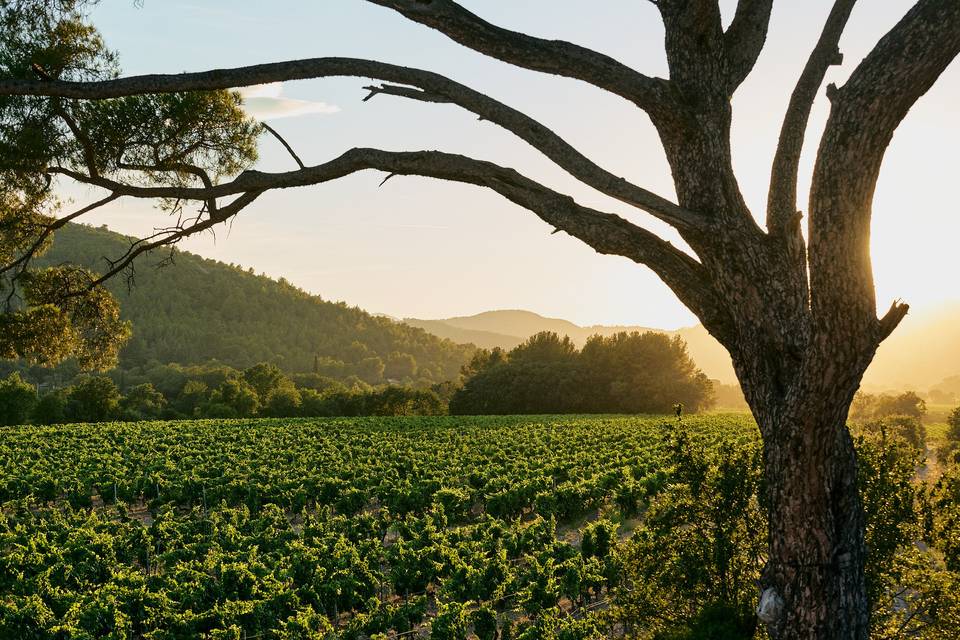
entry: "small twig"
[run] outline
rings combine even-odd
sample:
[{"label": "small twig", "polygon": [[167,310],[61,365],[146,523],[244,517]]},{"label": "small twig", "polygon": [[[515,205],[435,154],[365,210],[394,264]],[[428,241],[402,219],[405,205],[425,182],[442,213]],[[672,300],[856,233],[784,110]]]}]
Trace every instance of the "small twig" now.
[{"label": "small twig", "polygon": [[381,182],[378,187],[382,187],[388,180],[397,175],[399,175],[396,173],[389,173]]},{"label": "small twig", "polygon": [[300,157],[295,152],[289,143],[275,130],[267,124],[262,122],[261,125],[279,141],[285,148],[296,162],[301,170],[306,168]]}]

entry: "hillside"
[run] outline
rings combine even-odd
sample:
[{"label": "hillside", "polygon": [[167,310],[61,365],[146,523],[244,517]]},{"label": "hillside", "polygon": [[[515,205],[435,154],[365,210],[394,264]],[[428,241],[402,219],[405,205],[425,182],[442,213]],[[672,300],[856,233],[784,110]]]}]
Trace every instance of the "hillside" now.
[{"label": "hillside", "polygon": [[517,346],[526,338],[519,335],[511,335],[490,331],[472,329],[461,327],[444,320],[427,320],[407,318],[402,321],[410,326],[419,327],[434,335],[460,343],[471,343],[479,347],[489,349],[497,347],[509,350]]},{"label": "hillside", "polygon": [[[273,362],[290,372],[312,371],[316,362],[321,373],[341,378],[354,374],[370,382],[392,379],[423,384],[453,379],[475,348],[445,340],[424,331],[307,293],[282,280],[276,281],[244,269],[176,250],[171,264],[158,269],[155,265],[167,254],[143,257],[137,264],[134,285],[128,289],[125,278],[117,277],[108,285],[121,302],[122,315],[133,323],[133,337],[121,354],[121,366],[136,366],[152,360],[190,364],[216,359],[235,367],[246,367],[261,361]],[[57,233],[53,247],[42,258],[47,265],[68,262],[102,269],[103,257],[123,254],[131,239],[104,229],[71,224]]]}]

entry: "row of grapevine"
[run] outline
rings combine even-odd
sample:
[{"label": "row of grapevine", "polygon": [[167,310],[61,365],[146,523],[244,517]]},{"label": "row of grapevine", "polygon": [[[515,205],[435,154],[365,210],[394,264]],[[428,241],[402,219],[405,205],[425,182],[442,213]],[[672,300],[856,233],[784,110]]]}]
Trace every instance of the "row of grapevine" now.
[{"label": "row of grapevine", "polygon": [[532,418],[491,417],[274,421],[201,421],[17,427],[6,429],[0,447],[0,638],[354,638],[429,633],[435,638],[464,638],[469,630],[479,638],[588,638],[609,629],[603,612],[622,571],[617,553],[617,525],[642,512],[669,483],[670,438],[681,427],[708,450],[755,443],[755,427],[745,417],[690,418],[684,427],[663,418]]}]

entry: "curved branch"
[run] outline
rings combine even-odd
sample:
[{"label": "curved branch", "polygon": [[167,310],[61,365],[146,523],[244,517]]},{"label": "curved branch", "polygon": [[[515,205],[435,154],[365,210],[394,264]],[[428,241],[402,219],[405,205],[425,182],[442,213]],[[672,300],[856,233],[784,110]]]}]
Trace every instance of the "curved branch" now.
[{"label": "curved branch", "polygon": [[811,190],[810,259],[811,299],[815,318],[821,331],[834,333],[837,326],[878,343],[895,323],[888,321],[882,324],[877,319],[868,239],[873,195],[886,149],[896,129],[918,99],[929,90],[944,70],[960,53],[960,3],[956,0],[919,0],[900,22],[883,38],[857,68],[842,88],[831,92],[832,108],[817,155]]},{"label": "curved branch", "polygon": [[687,210],[600,167],[547,127],[525,114],[479,92],[441,76],[423,71],[405,69],[406,83],[423,89],[385,84],[365,88],[370,91],[365,101],[379,94],[392,95],[427,102],[456,104],[513,133],[531,145],[574,177],[604,194],[641,209],[682,230],[700,227],[707,221],[700,215]]},{"label": "curved branch", "polygon": [[[534,213],[548,224],[581,240],[601,253],[620,255],[651,268],[705,324],[717,336],[728,331],[729,324],[724,306],[710,287],[708,273],[695,259],[653,234],[616,215],[600,212],[578,204],[570,197],[549,189],[509,168],[463,156],[436,151],[392,152],[366,148],[355,148],[326,163],[283,173],[245,172],[232,181],[208,188],[172,186],[139,186],[127,185],[101,177],[94,178],[66,169],[54,168],[50,170],[125,196],[143,198],[164,198],[190,200],[203,200],[237,194],[261,193],[267,190],[312,185],[330,181],[366,169],[374,169],[397,175],[416,175],[472,184],[490,189]],[[198,224],[200,230],[208,228],[230,213],[232,204],[221,208],[216,217]]]},{"label": "curved branch", "polygon": [[273,128],[265,122],[261,122],[261,126],[280,142],[301,169],[305,168],[305,165],[289,143]]},{"label": "curved branch", "polygon": [[649,77],[606,55],[566,41],[544,39],[513,31],[491,24],[451,0],[367,0],[375,4],[395,10],[406,18],[437,30],[462,45],[491,57],[523,68],[581,80],[625,98],[652,115],[668,114],[672,103],[670,83],[665,79]]},{"label": "curved branch", "polygon": [[587,158],[550,129],[521,112],[464,85],[432,72],[368,60],[347,58],[315,58],[193,73],[137,76],[98,82],[76,82],[17,80],[0,80],[0,95],[26,94],[91,99],[104,99],[139,94],[224,89],[286,80],[340,76],[365,77],[408,85],[404,87],[389,85],[368,88],[371,92],[365,100],[382,93],[430,102],[455,104],[513,133],[541,152],[573,176],[601,192],[643,210],[680,229],[696,227],[703,223],[703,217],[680,207],[666,199],[610,173]]},{"label": "curved branch", "polygon": [[773,0],[739,0],[733,20],[726,31],[723,38],[726,64],[728,91],[731,95],[746,78],[753,68],[764,46],[768,30]]},{"label": "curved branch", "polygon": [[836,0],[826,22],[820,37],[809,58],[793,91],[783,123],[773,164],[768,196],[767,217],[767,228],[771,233],[782,234],[796,225],[787,224],[797,219],[797,178],[800,159],[807,126],[813,103],[829,67],[842,63],[842,55],[839,51],[838,44],[856,0]]}]

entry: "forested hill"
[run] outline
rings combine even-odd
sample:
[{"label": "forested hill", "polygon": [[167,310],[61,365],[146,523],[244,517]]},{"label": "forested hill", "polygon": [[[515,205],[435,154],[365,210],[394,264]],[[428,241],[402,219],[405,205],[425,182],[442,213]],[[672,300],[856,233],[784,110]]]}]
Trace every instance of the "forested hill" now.
[{"label": "forested hill", "polygon": [[[339,379],[354,375],[373,384],[387,379],[423,384],[453,379],[475,348],[437,337],[424,331],[340,303],[328,302],[288,284],[243,269],[176,250],[172,264],[161,268],[154,267],[166,254],[152,254],[138,260],[134,285],[129,291],[125,278],[117,277],[108,285],[120,300],[123,316],[133,323],[133,337],[121,354],[121,366],[132,367],[154,360],[165,363],[193,364],[215,359],[240,369],[267,360],[290,372],[311,372],[317,363],[319,372]],[[103,256],[120,256],[127,248],[131,239],[105,229],[71,224],[57,232],[53,247],[42,258],[48,264],[68,262],[103,270]]]}]

